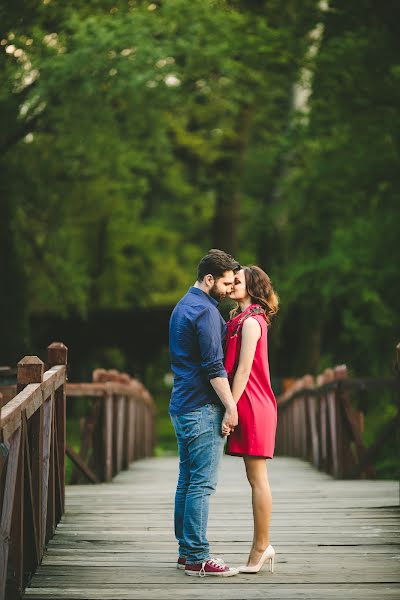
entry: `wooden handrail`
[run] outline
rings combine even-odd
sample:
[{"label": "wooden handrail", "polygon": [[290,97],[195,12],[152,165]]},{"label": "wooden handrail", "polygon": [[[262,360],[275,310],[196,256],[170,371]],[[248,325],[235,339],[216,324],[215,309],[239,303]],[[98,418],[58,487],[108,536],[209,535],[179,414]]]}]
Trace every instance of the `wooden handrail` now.
[{"label": "wooden handrail", "polygon": [[118,472],[126,468],[134,459],[152,456],[154,447],[154,423],[155,405],[151,396],[142,383],[126,374],[113,370],[96,369],[93,373],[93,383],[67,383],[66,391],[68,402],[79,402],[82,397],[92,399],[88,414],[81,420],[81,441],[79,454],[67,445],[67,455],[72,461],[75,467],[70,483],[77,483],[81,473],[85,480],[95,483],[102,481],[110,481]]},{"label": "wooden handrail", "polygon": [[298,457],[311,461],[316,467],[340,478],[366,476],[372,477],[376,475],[372,463],[374,457],[387,438],[396,428],[400,422],[400,402],[396,414],[392,420],[384,426],[383,430],[371,447],[367,449],[363,443],[364,413],[360,410],[353,407],[351,401],[351,393],[355,391],[364,392],[373,389],[381,389],[392,390],[398,395],[400,391],[400,344],[396,347],[397,357],[397,377],[387,378],[349,378],[346,366],[342,365],[326,370],[314,380],[311,375],[307,375],[294,382],[293,386],[277,399],[278,411],[278,425],[276,441],[276,450],[278,454]]},{"label": "wooden handrail", "polygon": [[[61,343],[53,343],[48,348],[48,367],[45,372],[43,362],[36,356],[25,357],[18,363],[17,385],[1,386],[4,397],[0,405],[0,598],[21,598],[25,587],[42,559],[45,546],[54,534],[65,508],[65,455],[76,465],[73,480],[77,480],[80,472],[91,482],[110,481],[112,477],[136,459],[152,455],[154,446],[154,425],[155,405],[151,396],[142,383],[126,374],[113,370],[95,369],[92,383],[66,383],[67,348]],[[92,400],[90,412],[82,422],[82,442],[79,454],[66,444],[66,403],[79,403],[81,396]],[[7,573],[12,573],[7,582]]]},{"label": "wooden handrail", "polygon": [[[18,363],[16,396],[0,409],[0,443],[2,454],[0,467],[0,600],[4,600],[7,591],[7,598],[20,598],[31,575],[41,561],[46,543],[54,534],[55,529],[63,513],[65,504],[65,490],[64,483],[66,432],[66,402],[65,398],[67,349],[62,343],[53,343],[48,348],[48,361],[49,369],[44,373],[44,363],[36,356],[27,356]],[[7,573],[12,573],[7,582]]]}]

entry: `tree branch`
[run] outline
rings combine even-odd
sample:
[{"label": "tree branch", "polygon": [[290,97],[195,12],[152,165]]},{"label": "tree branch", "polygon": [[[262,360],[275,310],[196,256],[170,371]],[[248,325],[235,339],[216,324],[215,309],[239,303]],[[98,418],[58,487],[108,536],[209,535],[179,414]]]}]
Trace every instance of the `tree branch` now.
[{"label": "tree branch", "polygon": [[0,148],[0,155],[3,155],[16,144],[35,128],[36,125],[42,115],[41,113],[32,118],[28,121],[24,123],[20,128],[13,132],[7,137],[1,141]]}]

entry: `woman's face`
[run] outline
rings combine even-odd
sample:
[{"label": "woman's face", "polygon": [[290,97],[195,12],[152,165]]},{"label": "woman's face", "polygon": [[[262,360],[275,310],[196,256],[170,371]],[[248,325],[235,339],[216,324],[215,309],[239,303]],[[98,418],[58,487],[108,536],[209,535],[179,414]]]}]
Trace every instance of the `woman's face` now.
[{"label": "woman's face", "polygon": [[232,291],[228,296],[232,299],[238,301],[246,299],[249,295],[246,288],[245,277],[244,270],[242,269],[236,273],[234,277],[234,282],[233,286]]}]

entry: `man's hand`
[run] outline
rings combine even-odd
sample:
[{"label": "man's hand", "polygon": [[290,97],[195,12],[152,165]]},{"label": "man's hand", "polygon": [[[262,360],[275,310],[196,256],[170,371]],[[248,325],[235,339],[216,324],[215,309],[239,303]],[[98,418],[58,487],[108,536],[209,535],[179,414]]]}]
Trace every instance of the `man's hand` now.
[{"label": "man's hand", "polygon": [[234,406],[227,408],[224,416],[222,421],[221,430],[223,436],[227,436],[234,430],[238,423],[238,416],[236,404]]},{"label": "man's hand", "polygon": [[229,434],[235,427],[238,423],[238,418],[237,407],[232,395],[232,394],[227,377],[217,377],[210,380],[210,382],[220,399],[226,410],[221,427],[222,436],[230,435]]}]

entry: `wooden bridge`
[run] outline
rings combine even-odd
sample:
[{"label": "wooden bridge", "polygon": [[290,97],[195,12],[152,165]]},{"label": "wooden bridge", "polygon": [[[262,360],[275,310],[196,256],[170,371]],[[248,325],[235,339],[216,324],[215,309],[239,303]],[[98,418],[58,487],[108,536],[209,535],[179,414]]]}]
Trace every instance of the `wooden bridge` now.
[{"label": "wooden bridge", "polygon": [[[175,568],[177,548],[173,531],[173,498],[178,465],[176,458],[153,458],[133,463],[128,471],[122,472],[109,484],[68,486],[66,497],[66,511],[25,596],[30,599],[85,599],[89,600],[156,599],[242,599],[271,598],[275,599],[326,598],[371,599],[400,598],[400,529],[398,484],[390,481],[350,481],[336,480],[298,459],[278,457],[269,463],[274,505],[271,540],[277,552],[273,575],[266,569],[255,575],[241,574],[224,580],[191,578]],[[224,457],[217,494],[212,498],[209,527],[209,537],[214,555],[221,556],[233,565],[244,564],[252,539],[251,498],[241,458]]]},{"label": "wooden bridge", "polygon": [[[0,471],[0,598],[102,599],[150,599],[191,598],[195,599],[316,598],[400,598],[400,538],[399,487],[396,481],[350,480],[342,477],[373,475],[371,460],[378,447],[398,428],[399,412],[389,421],[368,451],[363,445],[362,432],[363,416],[351,401],[351,389],[365,389],[366,380],[349,380],[341,367],[315,383],[308,378],[300,381],[279,401],[280,427],[277,438],[279,451],[291,457],[279,456],[268,463],[274,506],[270,539],[277,552],[274,575],[266,569],[256,575],[240,574],[229,579],[191,578],[175,568],[176,546],[173,531],[173,499],[178,467],[177,457],[152,458],[154,414],[152,400],[142,385],[116,373],[97,373],[94,384],[66,384],[66,349],[61,343],[49,346],[48,371],[36,357],[27,357],[19,363],[17,393],[1,410]],[[212,499],[208,534],[214,556],[221,556],[232,566],[245,562],[252,538],[251,498],[241,459],[224,456],[217,493]],[[78,401],[85,394],[89,408],[81,429],[83,436],[79,454],[66,446],[65,403]],[[64,459],[66,451],[83,477],[96,485],[78,484],[64,487]],[[398,381],[393,378],[379,383],[398,395]]]}]

